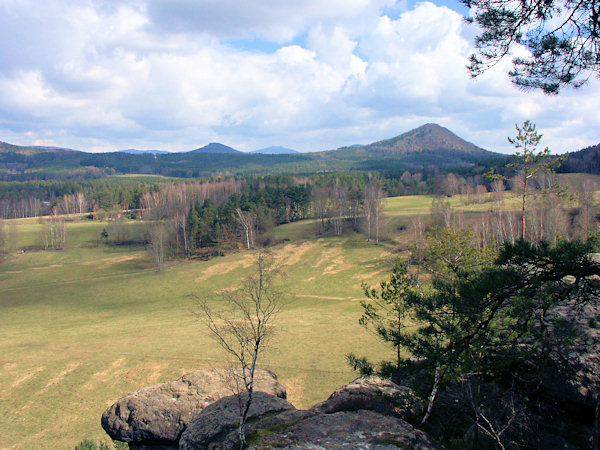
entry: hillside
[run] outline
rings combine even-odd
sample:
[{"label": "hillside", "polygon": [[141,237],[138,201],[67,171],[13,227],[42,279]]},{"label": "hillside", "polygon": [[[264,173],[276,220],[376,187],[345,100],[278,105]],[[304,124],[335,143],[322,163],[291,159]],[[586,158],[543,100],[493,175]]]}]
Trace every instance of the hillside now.
[{"label": "hillside", "polygon": [[283,174],[305,174],[351,170],[388,171],[451,169],[473,168],[478,172],[487,171],[490,165],[501,167],[505,165],[506,155],[487,151],[461,138],[445,128],[435,124],[427,124],[392,138],[365,145],[360,145],[313,153],[291,153],[290,149],[275,147],[262,149],[255,153],[245,153],[220,143],[212,143],[189,152],[173,153],[141,152],[126,151],[107,153],[89,153],[77,151],[54,149],[37,149],[0,143],[0,179],[7,180],[56,179],[81,178],[91,174],[95,177],[113,174],[150,174],[174,177],[207,177],[226,172],[239,175],[272,173]]},{"label": "hillside", "polygon": [[436,124],[429,123],[390,139],[377,142],[363,147],[364,151],[398,155],[403,155],[412,153],[442,151],[452,152],[469,155],[475,158],[485,158],[498,155],[496,153],[485,150],[459,137],[449,130]]},{"label": "hillside", "polygon": [[147,150],[129,149],[126,149],[122,150],[118,150],[118,152],[126,153],[131,154],[148,154],[146,153],[153,154],[166,154],[170,153],[168,151],[160,150]]},{"label": "hillside", "polygon": [[296,150],[280,146],[272,146],[260,149],[249,152],[251,154],[293,154],[300,153]]},{"label": "hillside", "polygon": [[588,147],[583,149],[569,154],[568,158],[563,163],[558,171],[567,173],[582,172],[596,174],[600,174],[600,143],[596,145]]},{"label": "hillside", "polygon": [[76,150],[59,147],[33,146],[21,146],[8,143],[0,141],[0,153],[11,153],[27,155],[42,153],[59,153],[66,152],[70,153],[79,152]]},{"label": "hillside", "polygon": [[349,159],[362,159],[365,163],[363,168],[373,168],[377,165],[377,161],[387,161],[388,167],[404,166],[413,168],[426,167],[436,167],[440,168],[469,166],[477,162],[497,158],[504,158],[505,156],[501,154],[485,150],[459,137],[449,130],[436,124],[427,124],[392,138],[375,142],[367,145],[344,147],[336,150],[320,153],[324,158]]},{"label": "hillside", "polygon": [[214,142],[208,144],[203,147],[190,151],[190,153],[201,153],[222,154],[238,154],[243,153],[223,144]]}]

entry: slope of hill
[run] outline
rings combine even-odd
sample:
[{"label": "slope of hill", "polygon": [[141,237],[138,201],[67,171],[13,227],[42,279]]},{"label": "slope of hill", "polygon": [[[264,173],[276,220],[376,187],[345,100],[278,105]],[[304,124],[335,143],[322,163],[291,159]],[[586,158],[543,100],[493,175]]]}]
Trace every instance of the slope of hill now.
[{"label": "slope of hill", "polygon": [[205,146],[191,151],[188,153],[201,153],[222,154],[236,154],[243,153],[223,144],[214,142],[208,144]]},{"label": "slope of hill", "polygon": [[56,178],[67,179],[75,174],[77,178],[86,177],[89,172],[95,177],[110,174],[153,174],[174,177],[204,177],[226,172],[233,174],[306,174],[332,172],[348,170],[363,170],[387,172],[468,168],[480,172],[487,171],[490,166],[503,167],[508,157],[502,154],[487,151],[457,136],[449,130],[436,124],[427,124],[393,138],[366,145],[359,145],[315,153],[283,153],[280,147],[260,150],[260,153],[244,153],[219,143],[212,143],[192,151],[177,153],[156,153],[152,151],[134,152],[130,150],[110,153],[91,153],[57,149],[45,150],[0,143],[0,179],[9,180],[49,179]]},{"label": "slope of hill", "polygon": [[470,155],[480,158],[484,158],[497,155],[492,152],[487,151],[459,137],[446,128],[430,123],[417,128],[390,139],[377,142],[363,147],[366,151],[374,152],[389,153],[397,155],[427,151],[452,151]]},{"label": "slope of hill", "polygon": [[382,160],[386,160],[390,168],[398,166],[407,167],[455,167],[468,166],[479,161],[493,158],[504,157],[503,155],[485,150],[459,137],[447,129],[436,124],[427,124],[390,139],[379,141],[366,145],[357,145],[319,153],[323,157],[329,159],[359,159],[364,160],[363,168],[374,168],[380,165]]},{"label": "slope of hill", "polygon": [[569,155],[558,170],[560,172],[582,172],[596,174],[600,174],[600,142],[599,144],[592,146],[583,149],[569,154]]},{"label": "slope of hill", "polygon": [[42,150],[57,151],[79,151],[77,150],[65,147],[49,146],[30,146],[30,148]]},{"label": "slope of hill", "polygon": [[122,150],[118,150],[117,152],[132,154],[166,154],[170,153],[168,151],[158,150],[147,150],[129,149],[126,149]]},{"label": "slope of hill", "polygon": [[22,146],[11,144],[4,142],[0,141],[0,152],[3,152],[29,155],[39,153],[43,153],[80,152],[77,150],[66,148],[59,147],[39,146]]},{"label": "slope of hill", "polygon": [[251,154],[293,154],[300,153],[296,150],[295,150],[280,146],[271,146],[264,148],[260,149],[249,152]]}]

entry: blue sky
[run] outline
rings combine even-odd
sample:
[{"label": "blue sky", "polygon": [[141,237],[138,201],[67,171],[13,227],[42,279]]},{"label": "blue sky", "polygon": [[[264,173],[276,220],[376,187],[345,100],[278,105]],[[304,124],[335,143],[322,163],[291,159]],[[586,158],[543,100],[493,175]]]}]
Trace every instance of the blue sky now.
[{"label": "blue sky", "polygon": [[383,0],[309,0],[286,2],[279,0],[120,0],[0,0],[0,140],[23,145],[52,145],[96,152],[127,148],[185,151],[216,141],[247,151],[276,144],[304,151],[316,151],[389,138],[428,122],[440,123],[467,140],[493,151],[512,152],[506,137],[514,135],[514,125],[530,118],[544,134],[543,143],[556,153],[600,143],[600,86],[596,78],[579,91],[567,91],[557,98],[535,93],[524,93],[511,86],[506,76],[511,61],[507,60],[476,80],[471,80],[465,68],[476,31],[462,20],[466,8],[452,1],[426,2]]}]

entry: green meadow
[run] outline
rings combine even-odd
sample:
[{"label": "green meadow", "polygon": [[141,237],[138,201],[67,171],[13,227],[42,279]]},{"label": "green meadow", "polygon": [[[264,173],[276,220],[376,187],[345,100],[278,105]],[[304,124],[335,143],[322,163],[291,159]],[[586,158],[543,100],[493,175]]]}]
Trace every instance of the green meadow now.
[{"label": "green meadow", "polygon": [[[99,236],[106,224],[83,219],[68,221],[67,249],[59,251],[35,250],[40,241],[41,225],[37,219],[14,220],[18,244],[0,267],[0,448],[72,448],[83,439],[109,440],[99,424],[102,412],[118,398],[144,385],[169,381],[193,370],[225,366],[228,362],[193,311],[198,297],[218,302],[217,291],[235,286],[250,271],[256,254],[252,251],[242,251],[209,260],[173,260],[160,273],[153,270],[150,258],[143,247],[106,245]],[[357,377],[344,361],[349,351],[376,359],[393,358],[393,352],[358,325],[363,280],[373,285],[386,277],[397,254],[397,244],[411,232],[400,226],[412,214],[428,214],[432,197],[416,196],[387,199],[386,213],[390,216],[390,233],[379,247],[367,242],[363,234],[350,233],[340,237],[316,236],[317,221],[311,220],[280,226],[273,233],[273,253],[287,273],[282,283],[289,302],[277,319],[277,336],[260,360],[260,366],[273,370],[288,390],[288,399],[302,409],[324,399],[337,387]],[[459,208],[474,212],[489,209],[491,203],[464,206],[457,197],[450,200]],[[127,226],[135,227],[143,225],[132,221]]]}]

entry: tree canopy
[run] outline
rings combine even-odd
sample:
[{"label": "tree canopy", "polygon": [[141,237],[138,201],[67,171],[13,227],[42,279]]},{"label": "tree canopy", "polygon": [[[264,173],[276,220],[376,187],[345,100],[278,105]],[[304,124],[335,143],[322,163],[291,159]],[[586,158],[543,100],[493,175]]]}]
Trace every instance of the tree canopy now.
[{"label": "tree canopy", "polygon": [[600,74],[600,3],[596,0],[461,0],[472,11],[468,20],[478,25],[481,31],[474,41],[478,53],[472,55],[469,69],[473,77],[480,75],[520,45],[530,52],[529,56],[519,56],[513,59],[513,68],[508,75],[514,84],[524,89],[540,89],[548,94],[558,94],[563,87],[579,87],[586,83],[590,76]]},{"label": "tree canopy", "polygon": [[[446,270],[436,270],[431,284],[419,290],[403,264],[396,264],[388,281],[382,282],[379,290],[362,285],[367,301],[362,302],[363,314],[359,322],[396,348],[396,361],[380,363],[378,369],[365,358],[348,355],[348,362],[363,373],[374,372],[400,380],[421,380],[413,383],[424,394],[430,385],[429,403],[422,424],[430,417],[438,390],[466,399],[471,398],[475,423],[502,448],[503,432],[498,432],[497,426],[501,422],[517,442],[533,444],[536,436],[514,429],[534,418],[538,398],[554,386],[578,385],[585,392],[594,393],[599,392],[595,364],[582,362],[581,356],[595,353],[588,332],[594,333],[600,295],[600,264],[597,259],[598,237],[594,235],[585,241],[559,240],[554,246],[544,242],[536,244],[520,239],[513,244],[505,242],[494,262],[490,261],[484,248],[478,258],[469,248],[468,240],[455,244],[446,244],[447,238],[433,246],[432,254],[445,256]],[[516,395],[524,403],[517,408],[515,404],[503,405],[492,402],[482,409],[482,389],[496,389],[504,395]],[[500,415],[498,424],[488,422],[491,409]],[[462,246],[465,260],[461,263],[452,258]],[[410,359],[400,354],[400,347],[409,354]],[[598,404],[597,394],[591,394],[590,399]]]}]

